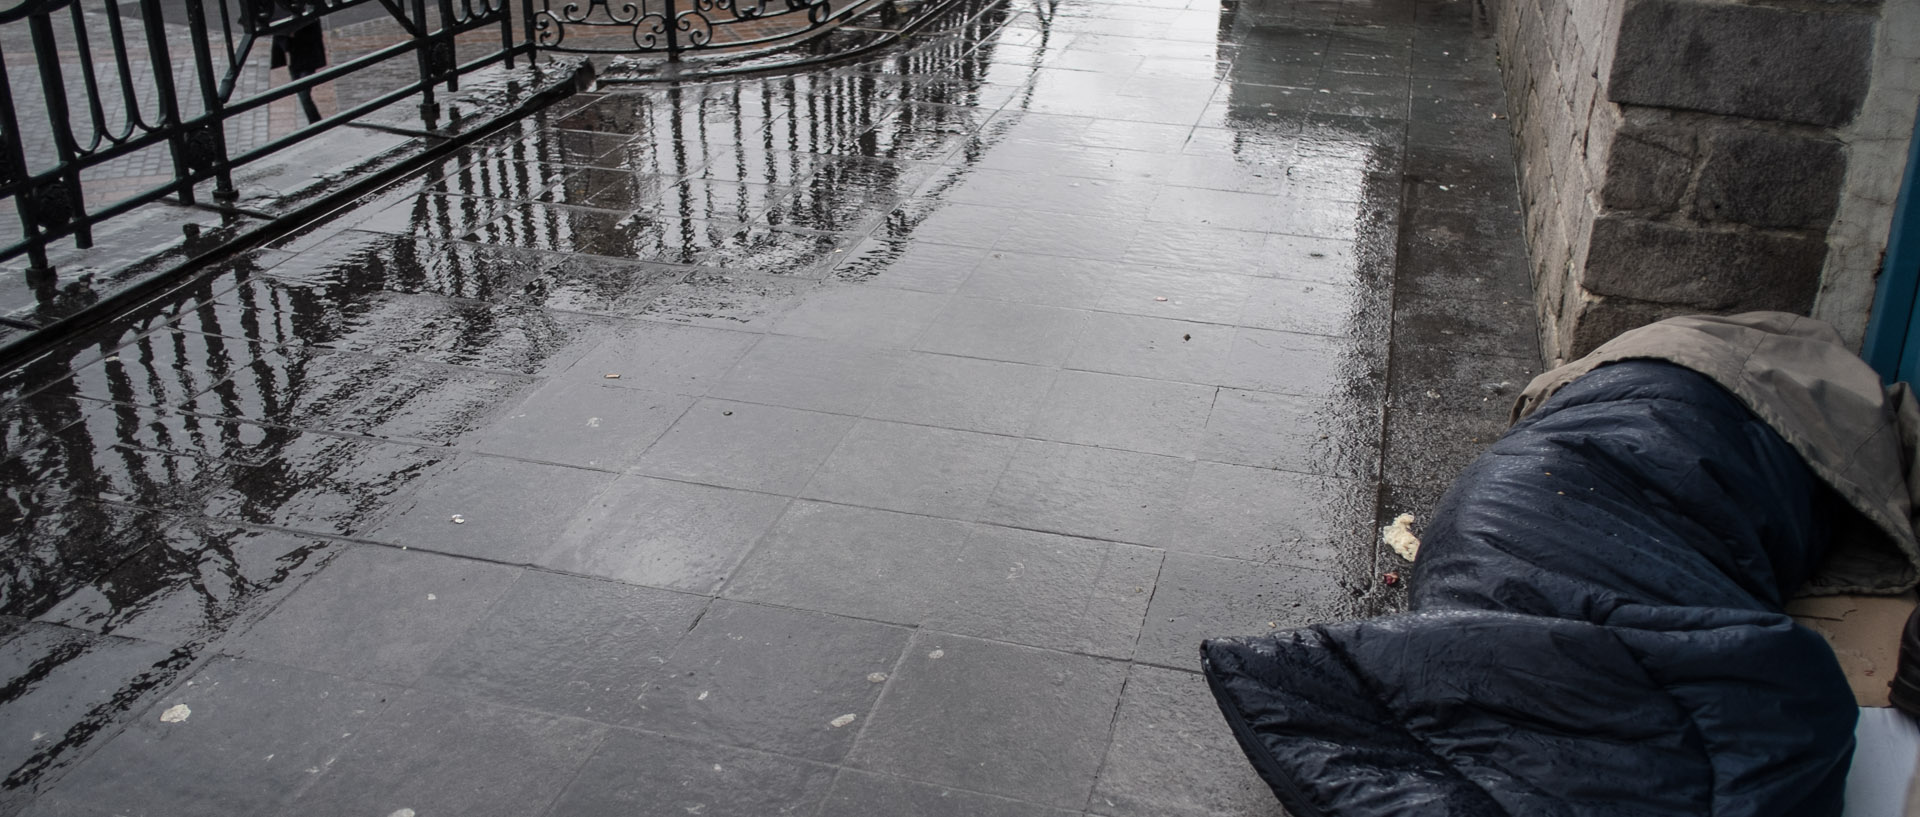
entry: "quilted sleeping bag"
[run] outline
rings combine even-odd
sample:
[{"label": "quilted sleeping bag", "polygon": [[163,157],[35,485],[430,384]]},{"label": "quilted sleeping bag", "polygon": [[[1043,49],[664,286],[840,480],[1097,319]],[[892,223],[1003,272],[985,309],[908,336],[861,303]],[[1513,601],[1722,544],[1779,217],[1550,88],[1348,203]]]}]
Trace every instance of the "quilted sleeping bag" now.
[{"label": "quilted sleeping bag", "polygon": [[[1336,815],[1771,815],[1813,817],[1839,814],[1856,713],[1853,697],[1828,645],[1782,612],[1786,602],[1819,574],[1839,531],[1851,537],[1887,514],[1862,522],[1861,481],[1835,475],[1832,457],[1809,458],[1796,423],[1756,415],[1752,385],[1723,370],[1713,377],[1676,363],[1625,354],[1585,365],[1552,385],[1509,432],[1463,472],[1430,517],[1410,582],[1409,614],[1202,643],[1202,666],[1231,730],[1284,806],[1297,817]],[[1880,533],[1876,558],[1901,570],[1876,591],[1911,586],[1912,530],[1903,538]],[[1725,334],[1732,346],[1713,353],[1754,356],[1741,342],[1770,342],[1768,327],[1687,329]],[[1884,499],[1897,515],[1910,511],[1903,495]]]}]

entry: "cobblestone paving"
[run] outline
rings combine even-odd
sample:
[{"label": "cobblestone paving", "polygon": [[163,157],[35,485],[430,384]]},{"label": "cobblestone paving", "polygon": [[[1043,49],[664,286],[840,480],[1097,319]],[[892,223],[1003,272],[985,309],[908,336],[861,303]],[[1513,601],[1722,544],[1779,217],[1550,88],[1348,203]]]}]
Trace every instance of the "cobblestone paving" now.
[{"label": "cobblestone paving", "polygon": [[1455,469],[1500,431],[1509,399],[1538,367],[1511,158],[1493,56],[1462,2],[1007,1],[935,27],[908,48],[818,73],[579,95],[435,168],[0,379],[3,571],[0,581],[0,814],[678,815],[1274,815],[1281,812],[1235,747],[1196,670],[1197,640],[1369,614],[1397,603],[1379,574],[1401,567],[1374,542],[1382,516],[1428,508]]}]

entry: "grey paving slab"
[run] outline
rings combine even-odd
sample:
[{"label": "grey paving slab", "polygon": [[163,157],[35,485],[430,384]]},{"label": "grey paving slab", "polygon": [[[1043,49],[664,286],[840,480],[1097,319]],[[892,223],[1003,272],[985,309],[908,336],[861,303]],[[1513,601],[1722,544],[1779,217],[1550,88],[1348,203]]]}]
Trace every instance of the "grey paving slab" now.
[{"label": "grey paving slab", "polygon": [[1039,439],[1183,457],[1192,455],[1213,407],[1216,390],[1209,386],[1066,370],[1055,379],[1052,389],[1035,414],[1026,435]]},{"label": "grey paving slab", "polygon": [[904,628],[819,613],[721,600],[692,629],[648,684],[633,723],[644,729],[824,762],[836,762],[845,756],[884,685],[869,676],[890,674],[910,633]]},{"label": "grey paving slab", "polygon": [[30,813],[52,814],[71,813],[121,814],[130,817],[223,813],[270,814],[280,811],[352,738],[375,724],[401,689],[270,664],[236,659],[218,659],[198,671],[182,687],[158,697],[155,705],[64,779],[58,794],[42,800]]},{"label": "grey paving slab", "polygon": [[707,399],[696,404],[638,460],[634,470],[647,475],[792,496],[800,491],[856,421],[853,417],[754,404]]},{"label": "grey paving slab", "polygon": [[628,722],[635,716],[645,682],[707,608],[707,597],[535,571],[524,572],[490,610],[442,653],[415,687],[560,715],[567,715],[605,723]]},{"label": "grey paving slab", "polygon": [[700,327],[641,324],[631,326],[587,353],[567,373],[568,377],[588,380],[599,379],[612,386],[691,395],[704,395],[760,338],[754,334]]},{"label": "grey paving slab", "polygon": [[1096,308],[1106,298],[1111,287],[1111,278],[1122,265],[1109,261],[1074,258],[996,250],[980,261],[958,292],[965,297],[1041,306],[1083,309]]},{"label": "grey paving slab", "polygon": [[1093,312],[1087,319],[1086,330],[1077,341],[1066,363],[1067,367],[1107,373],[1211,385],[1220,385],[1237,331],[1230,326],[1154,317]]},{"label": "grey paving slab", "polygon": [[903,814],[922,815],[926,817],[1064,817],[1078,812],[1051,808],[1033,803],[917,782],[899,777],[846,769],[839,773],[821,809],[822,817],[892,817]]},{"label": "grey paving slab", "polygon": [[1135,543],[1150,541],[1155,524],[1173,512],[1177,497],[1172,487],[1185,484],[1194,466],[1191,460],[1143,453],[1029,440],[1021,443],[982,515],[983,520],[1019,527]]},{"label": "grey paving slab", "polygon": [[[723,592],[726,597],[911,625],[918,624],[936,604],[935,596],[949,580],[957,555],[975,526],[963,522],[862,508],[797,501],[763,542],[740,567]],[[874,587],[887,587],[888,593],[871,592]]]},{"label": "grey paving slab", "polygon": [[1234,464],[1349,477],[1367,477],[1377,472],[1381,446],[1381,411],[1377,404],[1332,397],[1312,397],[1228,389],[1219,389],[1197,450],[1202,459]]},{"label": "grey paving slab", "polygon": [[338,749],[311,784],[281,814],[389,814],[408,808],[418,814],[436,811],[467,815],[522,815],[540,812],[559,795],[565,785],[606,737],[608,728],[580,720],[558,718],[489,704],[409,690],[398,697],[372,726]]},{"label": "grey paving slab", "polygon": [[592,468],[619,470],[628,466],[695,402],[694,398],[676,394],[610,386],[583,379],[553,380],[465,440],[465,446],[486,453]]},{"label": "grey paving slab", "polygon": [[786,756],[653,734],[621,730],[612,733],[546,814],[558,817],[670,817],[692,814],[714,817],[758,817],[771,814],[812,814],[834,781],[834,767]]},{"label": "grey paving slab", "polygon": [[368,535],[373,539],[401,546],[517,564],[528,563],[551,548],[556,535],[614,478],[612,473],[484,456],[469,456],[441,474],[400,509],[392,519]]},{"label": "grey paving slab", "polygon": [[1108,740],[1127,665],[1102,659],[924,631],[916,635],[848,762],[858,768],[1074,810],[1084,807]]},{"label": "grey paving slab", "polygon": [[[0,750],[0,759],[18,774],[38,769],[58,770],[73,763],[88,736],[145,708],[163,687],[173,683],[181,667],[169,660],[174,649],[162,644],[93,634],[58,626],[8,620],[0,634],[0,679],[13,694],[7,704],[6,742]],[[16,785],[0,804],[17,810],[34,792]]]},{"label": "grey paving slab", "polygon": [[786,497],[638,476],[624,476],[602,491],[556,538],[551,550],[536,559],[536,564],[557,570],[643,585],[712,594],[781,515],[789,501]]},{"label": "grey paving slab", "polygon": [[1169,551],[1162,567],[1153,601],[1148,610],[1135,657],[1135,661],[1186,670],[1198,670],[1199,643],[1204,638],[1232,633],[1253,634],[1351,617],[1357,596],[1332,572],[1275,564],[1265,564]]},{"label": "grey paving slab", "polygon": [[915,353],[903,360],[895,378],[879,390],[867,411],[867,416],[878,419],[998,434],[1014,435],[1023,433],[1057,373],[1052,368],[925,353]]},{"label": "grey paving slab", "polygon": [[946,568],[946,577],[922,626],[934,630],[1059,650],[1123,659],[1130,658],[1162,564],[1159,550],[994,526],[977,527]]},{"label": "grey paving slab", "polygon": [[246,528],[210,522],[192,521],[169,528],[159,546],[142,549],[103,577],[98,584],[69,596],[40,619],[88,630],[176,646],[210,642],[273,605],[345,547],[338,542],[278,530]]},{"label": "grey paving slab", "polygon": [[857,344],[889,348],[909,348],[946,305],[947,299],[939,294],[853,285],[834,285],[808,294],[775,324],[773,331],[782,334],[831,339]]},{"label": "grey paving slab", "polygon": [[956,519],[975,519],[1014,453],[1016,438],[926,426],[867,420],[858,422],[800,495],[812,499]]},{"label": "grey paving slab", "polygon": [[377,546],[362,546],[341,554],[268,615],[222,647],[223,651],[246,658],[385,683],[406,684],[421,676],[451,641],[460,635],[505,593],[520,572],[513,568]]},{"label": "grey paving slab", "polygon": [[1372,351],[1371,345],[1344,338],[1243,328],[1235,331],[1232,348],[1222,365],[1221,385],[1247,390],[1311,396],[1320,396],[1341,392],[1377,393],[1381,386],[1384,350]]},{"label": "grey paving slab", "polygon": [[1375,489],[1373,481],[1203,462],[1196,464],[1191,481],[1181,494],[1177,511],[1157,521],[1149,544],[1173,550],[1259,562],[1269,562],[1344,572],[1355,569],[1365,549],[1359,545],[1370,538]]},{"label": "grey paving slab", "polygon": [[1131,671],[1115,722],[1114,735],[1091,800],[1093,810],[1116,817],[1160,815],[1283,817],[1287,814],[1243,756],[1231,733],[1217,727],[1218,711],[1202,675],[1135,664]]},{"label": "grey paving slab", "polygon": [[905,354],[897,350],[872,348],[851,342],[800,337],[769,336],[756,345],[709,393],[713,397],[832,413],[860,415],[883,387],[901,371]]},{"label": "grey paving slab", "polygon": [[1029,364],[1061,365],[1082,329],[1087,313],[1075,310],[956,297],[914,346],[916,350]]}]

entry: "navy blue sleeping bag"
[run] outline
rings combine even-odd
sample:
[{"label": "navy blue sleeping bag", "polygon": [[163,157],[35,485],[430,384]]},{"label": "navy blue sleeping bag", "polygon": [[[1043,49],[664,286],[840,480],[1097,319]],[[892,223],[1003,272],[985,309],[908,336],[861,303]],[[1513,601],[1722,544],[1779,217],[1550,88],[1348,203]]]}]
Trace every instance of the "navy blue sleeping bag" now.
[{"label": "navy blue sleeping bag", "polygon": [[1821,559],[1838,500],[1782,438],[1710,379],[1670,363],[1631,361],[1605,366],[1566,386],[1465,470],[1432,514],[1410,582],[1412,612],[1374,620],[1316,626],[1255,638],[1210,640],[1202,645],[1202,664],[1226,719],[1256,768],[1295,817],[1334,815],[1781,815],[1838,816],[1857,711],[1849,687],[1827,643],[1783,614],[1783,605]]}]

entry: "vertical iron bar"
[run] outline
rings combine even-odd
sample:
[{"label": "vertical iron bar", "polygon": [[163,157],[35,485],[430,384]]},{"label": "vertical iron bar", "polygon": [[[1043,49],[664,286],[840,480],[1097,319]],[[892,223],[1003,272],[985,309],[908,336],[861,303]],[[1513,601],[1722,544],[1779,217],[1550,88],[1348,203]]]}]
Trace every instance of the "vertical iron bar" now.
[{"label": "vertical iron bar", "polygon": [[[511,2],[507,0],[501,0],[498,9],[500,16],[501,49],[505,55],[505,67],[510,70],[515,67],[515,60],[517,52],[514,46],[512,34],[512,23]],[[488,7],[492,11],[490,3]]]},{"label": "vertical iron bar", "polygon": [[46,254],[45,243],[32,216],[30,197],[34,189],[27,183],[30,177],[24,155],[24,139],[19,127],[14,107],[14,97],[4,60],[0,60],[0,138],[0,146],[4,146],[5,152],[0,158],[17,186],[13,196],[16,210],[22,225],[23,236],[28,246],[29,263],[28,276],[51,274],[51,269]]},{"label": "vertical iron bar", "polygon": [[[176,180],[186,180],[192,173],[186,160],[185,145],[170,48],[165,35],[160,0],[140,0],[148,50],[159,104],[161,108],[159,128],[168,134],[168,144]],[[195,204],[196,196],[194,186],[190,183],[181,186],[178,195],[183,204]]]},{"label": "vertical iron bar", "polygon": [[440,40],[448,52],[447,64],[449,68],[447,79],[447,89],[450,93],[458,91],[458,72],[450,69],[458,64],[456,39],[453,32],[457,29],[455,22],[455,8],[453,0],[439,0],[441,20],[440,25],[442,36]]},{"label": "vertical iron bar", "polygon": [[413,0],[412,5],[419,33],[413,38],[419,75],[419,86],[422,93],[421,118],[429,129],[435,128],[439,114],[439,107],[434,98],[432,60],[433,32],[427,27],[425,0]]},{"label": "vertical iron bar", "polygon": [[667,42],[668,46],[668,60],[677,62],[681,48],[678,41],[678,35],[677,0],[662,0],[665,14]]},{"label": "vertical iron bar", "polygon": [[204,109],[198,121],[210,131],[215,155],[213,161],[217,167],[217,181],[213,195],[216,200],[229,201],[236,199],[238,195],[232,184],[225,133],[225,118],[221,115],[224,105],[218,92],[214,73],[203,0],[185,0],[189,29]]},{"label": "vertical iron bar", "polygon": [[[69,8],[75,39],[75,48],[86,94],[92,134],[85,149],[89,152],[99,147],[103,134],[108,132],[96,71],[93,65],[89,38],[80,4],[76,3]],[[117,43],[109,44],[117,49]]]},{"label": "vertical iron bar", "polygon": [[59,159],[57,174],[63,180],[76,246],[84,249],[91,246],[90,230],[85,221],[76,160],[78,151],[73,136],[58,48],[48,10],[29,15],[28,22],[38,61],[45,104]]},{"label": "vertical iron bar", "polygon": [[120,16],[120,0],[106,0],[106,10],[119,84],[122,92],[122,101],[129,117],[127,133],[130,137],[137,129],[149,127],[134,91],[134,81],[130,60],[130,49]]}]

